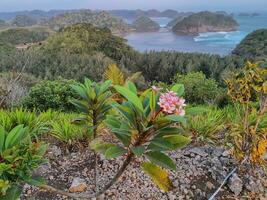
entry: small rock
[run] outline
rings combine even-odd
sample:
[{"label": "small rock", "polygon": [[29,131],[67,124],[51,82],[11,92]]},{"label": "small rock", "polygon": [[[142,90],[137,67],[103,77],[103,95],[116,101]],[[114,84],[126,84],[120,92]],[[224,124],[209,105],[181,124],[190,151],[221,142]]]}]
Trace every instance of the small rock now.
[{"label": "small rock", "polygon": [[225,150],[222,154],[223,157],[226,157],[232,154],[231,153],[229,150]]},{"label": "small rock", "polygon": [[51,168],[51,166],[49,162],[47,163],[41,164],[36,170],[35,169],[33,173],[36,175],[43,175],[48,172]]},{"label": "small rock", "polygon": [[47,155],[49,158],[53,158],[58,157],[62,154],[61,150],[58,146],[54,145],[51,145],[48,149]]},{"label": "small rock", "polygon": [[228,183],[228,185],[230,189],[236,196],[240,194],[243,188],[243,181],[239,178],[237,174],[233,174]]},{"label": "small rock", "polygon": [[69,189],[70,192],[75,193],[80,192],[84,192],[86,190],[87,186],[87,185],[84,180],[78,177],[77,177],[73,179],[71,186]]},{"label": "small rock", "polygon": [[190,152],[198,155],[203,157],[207,157],[208,155],[205,151],[204,149],[203,151],[203,149],[199,147],[194,147],[196,148],[193,148],[189,150]]},{"label": "small rock", "polygon": [[169,200],[175,200],[176,199],[176,195],[175,195],[171,193],[169,193],[168,196]]},{"label": "small rock", "polygon": [[215,188],[213,184],[209,181],[206,183],[206,187],[210,190],[214,189]]},{"label": "small rock", "polygon": [[214,148],[214,150],[212,154],[213,154],[213,156],[219,157],[224,153],[224,149],[220,148]]}]

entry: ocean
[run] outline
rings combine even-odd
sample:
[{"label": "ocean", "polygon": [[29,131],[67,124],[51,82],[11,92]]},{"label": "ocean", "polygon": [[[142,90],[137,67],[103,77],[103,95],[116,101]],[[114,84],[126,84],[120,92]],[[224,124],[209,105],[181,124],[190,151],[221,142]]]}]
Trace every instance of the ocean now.
[{"label": "ocean", "polygon": [[230,54],[237,44],[251,32],[258,29],[263,28],[267,28],[267,13],[260,13],[260,15],[252,17],[250,16],[241,16],[235,15],[234,19],[235,18],[240,25],[237,31],[231,32],[214,32],[202,33],[197,36],[180,36],[173,33],[169,31],[165,28],[168,23],[171,19],[169,18],[151,18],[155,21],[160,24],[161,28],[159,32],[132,33],[124,37],[126,38],[129,45],[142,52],[153,50],[159,51],[163,50],[167,50],[185,52],[198,52],[203,53],[218,54],[223,56]]}]

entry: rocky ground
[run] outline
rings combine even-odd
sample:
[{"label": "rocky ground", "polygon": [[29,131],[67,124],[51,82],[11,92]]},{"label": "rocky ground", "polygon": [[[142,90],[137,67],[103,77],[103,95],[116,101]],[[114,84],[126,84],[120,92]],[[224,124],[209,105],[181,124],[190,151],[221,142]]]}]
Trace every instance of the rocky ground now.
[{"label": "rocky ground", "polygon": [[[231,158],[230,153],[222,148],[209,146],[191,147],[171,153],[171,157],[176,161],[177,171],[171,173],[171,178],[176,188],[174,191],[167,193],[160,191],[140,169],[139,165],[142,159],[141,158],[130,165],[119,181],[109,190],[100,199],[117,200],[144,200],[201,200],[208,199],[217,188],[227,174],[236,164],[235,160]],[[91,195],[94,191],[94,170],[93,172],[94,160],[93,152],[87,149],[82,151],[75,152],[64,155],[61,149],[56,146],[51,146],[48,152],[48,156],[50,159],[49,163],[41,166],[35,173],[41,175],[47,179],[48,184],[63,190],[75,190],[75,186],[78,185],[78,189],[85,190]],[[216,199],[252,199],[267,200],[267,177],[263,169],[251,167],[250,164],[245,164],[231,178],[218,195]],[[107,160],[100,157],[98,171],[99,179],[98,177],[99,186],[102,187],[111,179],[123,161],[122,157],[117,159]],[[24,189],[24,193],[21,199],[52,200],[71,199],[69,198],[43,191],[25,184]]]}]

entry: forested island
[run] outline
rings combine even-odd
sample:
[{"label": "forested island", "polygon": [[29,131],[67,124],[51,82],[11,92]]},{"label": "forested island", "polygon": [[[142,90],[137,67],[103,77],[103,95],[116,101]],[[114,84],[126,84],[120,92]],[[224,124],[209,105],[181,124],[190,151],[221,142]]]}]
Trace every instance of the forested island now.
[{"label": "forested island", "polygon": [[161,28],[160,27],[156,22],[152,20],[148,17],[143,16],[138,18],[133,22],[131,26],[138,32],[152,32],[157,31]]},{"label": "forested island", "polygon": [[174,25],[172,29],[174,33],[181,34],[196,34],[206,32],[212,32],[227,31],[225,32],[232,31],[236,31],[238,26],[238,23],[231,16],[223,14],[218,13],[214,13],[206,11],[202,12],[196,13],[184,18],[175,25]]}]

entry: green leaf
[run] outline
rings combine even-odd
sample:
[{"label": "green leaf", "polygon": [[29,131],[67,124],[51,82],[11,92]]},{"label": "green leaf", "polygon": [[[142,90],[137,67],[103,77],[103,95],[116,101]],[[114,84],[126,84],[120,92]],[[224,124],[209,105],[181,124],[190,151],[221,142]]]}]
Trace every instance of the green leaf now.
[{"label": "green leaf", "polygon": [[162,167],[167,168],[172,170],[176,170],[176,166],[172,160],[171,158],[170,158],[166,155],[158,151],[150,151],[152,152],[148,152],[145,154],[148,159],[153,163]]},{"label": "green leaf", "polygon": [[24,181],[30,185],[38,186],[42,186],[42,185],[46,184],[46,182],[44,178],[40,177],[30,177],[32,178],[28,178],[28,179]]},{"label": "green leaf", "polygon": [[142,102],[140,100],[137,95],[128,89],[124,87],[120,86],[114,86],[114,87],[118,93],[119,93],[123,96],[128,100],[143,113],[144,109],[143,108]]},{"label": "green leaf", "polygon": [[108,126],[109,127],[112,129],[115,128],[120,128],[121,124],[121,122],[115,117],[111,115],[109,115],[105,121],[105,122]]},{"label": "green leaf", "polygon": [[133,83],[129,81],[127,81],[126,85],[130,91],[131,91],[135,94],[137,94],[137,89],[134,83]]},{"label": "green leaf", "polygon": [[111,80],[108,80],[103,83],[101,85],[99,93],[103,93],[104,92],[111,86],[112,82]]},{"label": "green leaf", "polygon": [[189,115],[196,115],[204,113],[209,111],[209,109],[201,107],[192,107],[194,108],[190,108],[186,109],[186,114]]},{"label": "green leaf", "polygon": [[5,140],[6,136],[6,132],[2,126],[0,126],[0,152],[1,154],[4,149]]},{"label": "green leaf", "polygon": [[150,97],[150,108],[151,110],[155,110],[156,104],[156,97],[154,92],[151,92]]},{"label": "green leaf", "polygon": [[138,156],[142,155],[145,151],[145,147],[143,146],[136,146],[138,147],[134,147],[131,149],[133,153],[137,156]]},{"label": "green leaf", "polygon": [[160,138],[167,135],[173,135],[181,133],[184,133],[184,129],[183,129],[179,127],[167,127],[157,130],[155,138]]},{"label": "green leaf", "polygon": [[109,159],[118,157],[126,153],[128,153],[126,152],[128,151],[123,148],[119,146],[113,146],[115,147],[111,147],[106,150],[105,155],[106,158]]},{"label": "green leaf", "polygon": [[169,136],[165,136],[164,139],[168,140],[171,144],[172,142],[172,144],[174,148],[174,150],[179,148],[180,149],[186,147],[189,143],[190,145],[191,139],[188,137],[186,137],[182,135],[167,135]]},{"label": "green leaf", "polygon": [[18,200],[20,196],[21,192],[22,194],[22,189],[21,187],[16,185],[12,185],[6,192],[6,195],[5,196],[1,196],[1,200]]},{"label": "green leaf", "polygon": [[171,88],[171,92],[172,91],[176,92],[177,96],[181,97],[184,93],[185,89],[183,84],[176,84]]},{"label": "green leaf", "polygon": [[169,141],[162,138],[155,138],[157,139],[153,139],[150,144],[149,143],[148,149],[153,150],[172,150],[174,148],[171,142],[169,142]]},{"label": "green leaf", "polygon": [[169,177],[169,175],[167,171],[160,168],[160,167],[153,164],[149,162],[145,162],[141,164],[141,167],[144,172],[151,177],[152,181],[161,189],[166,192],[171,191],[174,187]]},{"label": "green leaf", "polygon": [[11,130],[8,134],[6,138],[5,145],[5,149],[7,149],[13,146],[14,145],[18,144],[21,140],[22,139],[23,139],[25,132],[25,128],[22,127],[25,125],[19,125],[17,126]]},{"label": "green leaf", "polygon": [[186,118],[182,116],[176,115],[169,115],[165,117],[167,118],[165,119],[167,119],[174,122],[179,122],[183,124],[185,127],[186,123]]},{"label": "green leaf", "polygon": [[90,141],[90,145],[91,149],[92,149],[96,152],[100,153],[105,154],[106,150],[110,148],[110,147],[114,147],[116,145],[109,143],[105,142],[100,139],[97,139],[93,140],[91,143]]}]

